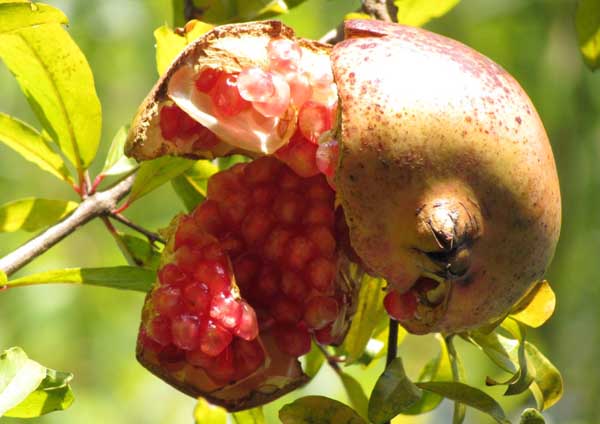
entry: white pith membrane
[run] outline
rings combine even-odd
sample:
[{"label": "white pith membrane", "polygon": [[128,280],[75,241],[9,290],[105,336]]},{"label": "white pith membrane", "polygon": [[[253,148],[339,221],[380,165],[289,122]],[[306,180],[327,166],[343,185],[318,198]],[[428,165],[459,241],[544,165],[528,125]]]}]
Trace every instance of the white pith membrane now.
[{"label": "white pith membrane", "polygon": [[[318,48],[303,40],[294,41],[293,46],[298,47],[302,58],[297,68],[284,71],[278,70],[269,48],[272,36],[255,36],[247,38],[215,39],[206,57],[182,61],[166,82],[165,96],[150,108],[151,115],[145,131],[145,147],[153,154],[157,152],[196,157],[214,157],[239,152],[252,156],[272,154],[302,178],[302,187],[291,194],[299,197],[309,192],[311,185],[321,180],[322,190],[333,192],[325,181],[324,173],[330,184],[337,157],[337,144],[330,136],[336,115],[337,91],[332,77],[328,49]],[[231,375],[215,379],[213,358],[220,358],[223,354],[210,355],[206,366],[190,363],[189,355],[199,349],[197,344],[188,344],[179,334],[198,334],[203,317],[191,315],[189,308],[167,319],[156,309],[165,308],[162,293],[167,300],[174,290],[179,290],[177,296],[183,296],[184,287],[159,280],[145,302],[137,354],[141,363],[173,386],[193,396],[201,396],[230,410],[244,409],[265,403],[308,381],[295,355],[282,351],[281,337],[286,338],[286,333],[271,331],[260,316],[253,318],[261,328],[259,336],[240,330],[241,323],[231,327],[232,347],[236,343],[261,347],[264,359],[258,367],[238,378]],[[333,288],[320,291],[313,287],[306,296],[305,305],[320,296],[336,299],[337,316],[324,327],[311,327],[307,315],[296,325],[324,344],[339,344],[343,338],[353,311],[354,290],[344,273],[350,264],[338,244],[335,248],[336,273],[331,283]],[[248,105],[236,100],[220,108],[215,103],[219,97],[218,82],[205,91],[198,88],[204,84],[201,76],[216,72],[222,82],[223,75],[238,78],[239,74],[253,69],[264,70],[275,88],[271,97],[288,92],[289,99],[277,114],[270,113],[269,99],[243,99]],[[193,219],[191,214],[174,219],[167,235],[169,241],[162,259],[161,271],[169,264],[178,264],[177,232]],[[234,276],[223,295],[225,305],[247,305],[236,284],[232,261],[235,257],[228,254],[223,267]],[[335,207],[331,194],[331,223],[327,230],[335,234],[333,213]],[[311,92],[299,95],[294,85],[299,81],[302,90],[309,86]],[[291,225],[293,231],[304,225],[310,232],[312,222]],[[203,347],[197,362],[204,361],[207,349]],[[175,125],[165,123],[167,119],[174,119]],[[288,40],[284,37],[275,37],[275,41]],[[227,243],[222,238],[217,241],[223,246]],[[305,233],[293,233],[300,239]],[[241,105],[240,110],[229,111]]]}]

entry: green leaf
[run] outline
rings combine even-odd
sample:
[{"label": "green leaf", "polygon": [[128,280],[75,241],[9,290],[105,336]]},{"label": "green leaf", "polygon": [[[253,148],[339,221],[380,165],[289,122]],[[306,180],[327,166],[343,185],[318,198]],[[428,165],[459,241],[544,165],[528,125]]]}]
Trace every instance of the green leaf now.
[{"label": "green leaf", "polygon": [[182,201],[189,212],[205,199],[208,179],[214,174],[219,171],[218,167],[208,160],[201,160],[196,162],[193,166],[180,175],[171,180],[173,188],[178,196]]},{"label": "green leaf", "polygon": [[193,21],[193,23],[187,23],[185,32],[178,30],[176,31],[166,25],[159,27],[154,31],[154,35],[156,42],[156,62],[159,75],[161,75],[166,71],[173,61],[185,47],[185,46],[193,41],[198,37],[213,28],[212,25],[198,21]]},{"label": "green leaf", "polygon": [[32,232],[53,224],[69,214],[78,207],[78,203],[71,201],[35,198],[25,198],[13,201],[0,206],[0,232],[13,232],[18,230],[22,230]]},{"label": "green leaf", "polygon": [[309,353],[303,356],[301,359],[303,362],[303,370],[305,374],[311,378],[317,375],[322,366],[325,361],[325,356],[317,344],[313,342],[311,345],[311,349]]},{"label": "green leaf", "polygon": [[24,351],[20,348],[14,347],[4,351],[0,356],[0,418],[8,411],[21,403],[39,386],[46,376],[46,369],[38,363],[28,358]]},{"label": "green leaf", "polygon": [[511,314],[512,318],[530,327],[537,328],[544,324],[552,315],[554,311],[556,303],[556,297],[550,285],[547,281],[542,281],[536,285],[532,291],[526,297],[515,309]]},{"label": "green leaf", "polygon": [[94,268],[70,268],[43,272],[22,277],[7,282],[8,288],[13,287],[30,285],[63,283],[70,284],[80,284],[146,292],[150,290],[156,278],[156,272],[141,268],[126,266],[116,266],[118,267]]},{"label": "green leaf", "polygon": [[497,365],[505,371],[515,375],[518,371],[518,352],[519,344],[518,340],[505,337],[495,332],[487,334],[479,331],[475,331],[469,334],[468,340],[473,343],[478,347]]},{"label": "green leaf", "polygon": [[74,184],[72,178],[62,158],[50,148],[48,141],[34,128],[19,120],[6,114],[0,113],[0,141],[21,155],[27,160],[37,165],[42,169],[71,184]]},{"label": "green leaf", "polygon": [[581,53],[587,66],[593,71],[600,67],[600,1],[596,0],[580,0],[578,3],[575,18],[575,22],[579,45]]},{"label": "green leaf", "polygon": [[262,407],[257,407],[248,410],[237,412],[232,414],[233,419],[236,424],[262,424],[266,423]]},{"label": "green leaf", "polygon": [[130,265],[145,268],[152,270],[157,270],[160,262],[160,252],[157,247],[152,244],[146,239],[129,234],[118,232],[116,235],[118,245]]},{"label": "green leaf", "polygon": [[533,408],[526,408],[522,413],[520,419],[520,424],[545,424],[545,420],[540,412]]},{"label": "green leaf", "polygon": [[0,4],[0,34],[17,30],[23,28],[36,25],[48,23],[67,24],[68,20],[62,11],[51,6],[39,3],[9,2]]},{"label": "green leaf", "polygon": [[126,141],[128,131],[128,127],[123,126],[116,133],[112,141],[103,167],[100,173],[101,175],[110,176],[127,174],[133,171],[138,165],[134,159],[126,157],[124,153],[124,148]]},{"label": "green leaf", "polygon": [[136,200],[151,192],[173,178],[181,174],[195,164],[195,161],[176,157],[165,156],[153,160],[142,163],[138,171],[128,199],[128,203],[132,203]]},{"label": "green leaf", "polygon": [[64,155],[80,170],[87,168],[95,156],[99,144],[101,127],[101,107],[95,90],[92,72],[83,54],[67,32],[58,24],[46,24],[19,30],[15,32],[0,35],[0,56],[14,75],[34,112],[52,139],[57,142]]},{"label": "green leaf", "polygon": [[368,417],[370,421],[376,424],[385,423],[406,410],[421,398],[421,392],[414,383],[409,380],[405,373],[401,358],[395,358],[387,367],[383,374],[378,379],[371,395],[368,406]]},{"label": "green leaf", "polygon": [[342,381],[343,386],[347,394],[350,401],[352,407],[363,417],[367,417],[369,399],[366,395],[362,386],[355,378],[348,374],[340,371],[339,375]]},{"label": "green leaf", "polygon": [[525,327],[517,321],[507,317],[503,322],[501,327],[508,332],[519,342],[518,355],[518,361],[519,365],[518,378],[513,382],[508,385],[505,395],[513,395],[521,393],[528,389],[531,384],[534,380],[535,374],[534,376],[535,370],[527,363],[529,362],[525,351]]},{"label": "green leaf", "polygon": [[398,9],[397,18],[398,23],[413,26],[422,26],[434,18],[438,18],[446,14],[458,4],[461,0],[395,0],[394,3]]},{"label": "green leaf", "polygon": [[525,342],[525,347],[528,359],[535,370],[535,379],[530,389],[537,401],[539,410],[544,410],[549,408],[559,401],[563,393],[563,380],[561,374],[553,364],[538,350],[536,346],[528,342]]},{"label": "green leaf", "polygon": [[359,280],[359,292],[356,312],[354,316],[349,330],[342,346],[342,350],[347,356],[346,363],[351,364],[357,361],[363,354],[369,341],[373,336],[375,330],[382,321],[387,323],[388,317],[383,307],[383,300],[385,296],[384,288],[386,284],[385,280],[371,277],[365,273],[361,273],[356,268],[350,271],[355,275],[350,276]]},{"label": "green leaf", "polygon": [[73,377],[73,373],[59,372],[47,368],[46,376],[39,386],[21,403],[4,414],[11,417],[31,418],[40,416],[55,411],[64,410],[71,406],[74,400],[74,396],[71,388],[69,384]]},{"label": "green leaf", "polygon": [[226,410],[218,406],[212,405],[202,398],[199,398],[197,402],[196,406],[194,410],[194,416],[196,424],[226,424],[227,420],[227,414]]},{"label": "green leaf", "polygon": [[329,424],[333,423],[356,424],[366,424],[366,422],[351,408],[338,401],[322,396],[308,396],[296,400],[292,403],[285,405],[279,412],[279,417],[283,424]]},{"label": "green leaf", "polygon": [[[438,355],[427,363],[421,372],[418,380],[421,382],[428,381],[451,381],[453,378],[452,371],[452,367],[447,346],[443,338],[438,334],[435,335],[440,345],[440,351]],[[414,415],[426,413],[434,409],[440,404],[443,399],[442,397],[431,392],[423,391],[420,400],[402,413],[406,415]]]},{"label": "green leaf", "polygon": [[444,397],[479,410],[489,415],[499,423],[504,424],[510,424],[506,417],[504,412],[499,404],[490,396],[478,389],[459,382],[421,382],[416,384],[417,387],[435,393]]},{"label": "green leaf", "polygon": [[[455,348],[453,341],[453,336],[449,336],[444,339],[449,356],[451,367],[453,381],[461,383],[465,381],[465,371],[461,360]],[[464,404],[457,400],[454,403],[453,420],[453,424],[462,424],[466,415],[466,408]]]}]

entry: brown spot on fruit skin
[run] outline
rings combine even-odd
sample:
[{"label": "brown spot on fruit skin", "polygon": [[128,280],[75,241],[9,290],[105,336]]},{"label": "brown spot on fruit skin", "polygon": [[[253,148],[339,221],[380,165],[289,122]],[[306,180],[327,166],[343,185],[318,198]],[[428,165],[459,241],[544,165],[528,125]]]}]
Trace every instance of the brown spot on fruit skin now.
[{"label": "brown spot on fruit skin", "polygon": [[[479,326],[502,316],[543,274],[553,255],[560,228],[560,197],[554,160],[544,129],[529,99],[515,80],[499,66],[475,51],[457,42],[423,30],[379,21],[346,21],[346,40],[335,46],[332,55],[333,68],[341,100],[342,117],[336,138],[341,141],[341,158],[335,182],[348,221],[352,246],[368,268],[385,278],[400,292],[407,291],[424,271],[441,274],[440,265],[422,252],[445,251],[432,232],[419,231],[419,223],[432,217],[417,217],[413,211],[443,199],[457,199],[466,204],[466,209],[447,206],[446,217],[460,221],[468,215],[476,215],[481,232],[468,243],[470,265],[462,284],[453,282],[446,312],[438,322],[426,323],[415,320],[403,323],[408,330],[418,333],[434,331],[454,332]],[[361,60],[364,45],[371,45],[368,63]],[[446,246],[447,254],[454,253]]]}]

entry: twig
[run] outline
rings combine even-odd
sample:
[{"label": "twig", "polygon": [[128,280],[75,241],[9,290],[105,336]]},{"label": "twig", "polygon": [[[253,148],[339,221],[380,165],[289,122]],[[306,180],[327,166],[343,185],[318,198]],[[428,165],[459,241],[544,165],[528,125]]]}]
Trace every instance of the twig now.
[{"label": "twig", "polygon": [[136,175],[132,175],[105,191],[99,192],[84,199],[72,214],[27,242],[12,252],[0,259],[0,269],[9,276],[42,254],[76,230],[94,218],[108,214],[117,206],[118,202],[128,194]]},{"label": "twig", "polygon": [[166,241],[162,238],[156,233],[150,231],[138,225],[131,221],[127,218],[119,213],[111,212],[109,215],[109,217],[114,219],[119,222],[140,233],[147,237],[150,243],[154,244],[155,242],[159,242],[166,245]]},{"label": "twig", "polygon": [[332,356],[328,353],[324,347],[317,343],[316,345],[325,357],[329,366],[338,374],[341,375],[342,371],[338,363],[339,361],[337,357]]},{"label": "twig", "polygon": [[389,326],[388,341],[386,361],[386,367],[397,357],[398,333],[398,322],[390,318],[389,322]]},{"label": "twig", "polygon": [[395,22],[397,19],[397,8],[392,0],[362,0],[362,8],[363,12],[367,14],[376,19],[388,22]]}]

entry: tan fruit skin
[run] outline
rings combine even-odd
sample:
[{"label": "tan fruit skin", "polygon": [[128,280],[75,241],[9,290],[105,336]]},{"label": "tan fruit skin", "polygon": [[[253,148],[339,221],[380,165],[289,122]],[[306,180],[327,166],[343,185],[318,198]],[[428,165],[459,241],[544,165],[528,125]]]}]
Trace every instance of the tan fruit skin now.
[{"label": "tan fruit skin", "polygon": [[[340,95],[341,125],[336,136],[341,141],[340,158],[335,182],[349,225],[352,245],[365,264],[401,292],[408,290],[419,276],[435,275],[450,286],[444,313],[432,320],[414,320],[402,323],[408,330],[417,333],[436,331],[452,333],[479,326],[500,318],[541,279],[553,255],[559,234],[561,215],[560,191],[553,156],[545,131],[532,103],[517,82],[497,64],[462,44],[424,30],[379,22],[381,21],[346,21],[346,40],[335,46],[332,55],[334,74]],[[466,270],[459,277],[448,274],[449,262],[462,260],[466,257]],[[446,256],[432,258],[423,252],[443,252]],[[461,259],[456,257],[456,248],[462,248]]]}]

